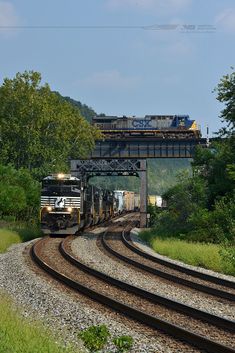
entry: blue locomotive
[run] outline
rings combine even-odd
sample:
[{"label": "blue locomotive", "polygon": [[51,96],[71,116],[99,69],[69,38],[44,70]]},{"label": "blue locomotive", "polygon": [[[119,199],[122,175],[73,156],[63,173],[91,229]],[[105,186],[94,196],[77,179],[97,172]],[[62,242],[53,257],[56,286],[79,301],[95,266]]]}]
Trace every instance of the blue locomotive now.
[{"label": "blue locomotive", "polygon": [[106,137],[117,137],[140,136],[155,136],[161,138],[199,138],[201,137],[201,133],[200,129],[195,120],[191,120],[188,115],[144,115],[146,116],[141,118],[135,117],[129,117],[125,116],[121,117],[115,116],[109,116],[102,115],[93,117],[92,124],[100,129]]}]

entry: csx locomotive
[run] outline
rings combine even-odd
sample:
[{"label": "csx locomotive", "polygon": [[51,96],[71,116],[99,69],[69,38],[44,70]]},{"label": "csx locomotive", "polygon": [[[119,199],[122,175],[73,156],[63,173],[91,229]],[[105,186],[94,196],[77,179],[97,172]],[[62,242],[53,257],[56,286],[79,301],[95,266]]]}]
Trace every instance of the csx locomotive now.
[{"label": "csx locomotive", "polygon": [[121,191],[115,191],[103,190],[91,185],[84,187],[79,179],[68,174],[56,174],[45,177],[42,182],[41,201],[40,215],[41,227],[44,234],[76,234],[78,230],[87,226],[94,225],[109,219],[109,218],[124,211],[133,211],[138,209],[139,205],[139,199],[135,197],[133,192]]},{"label": "csx locomotive", "polygon": [[132,117],[107,116],[101,115],[93,117],[92,124],[100,129],[106,137],[136,137],[140,136],[147,137],[153,136],[161,138],[200,138],[201,134],[200,129],[195,120],[191,120],[188,115],[146,115],[142,118]]}]

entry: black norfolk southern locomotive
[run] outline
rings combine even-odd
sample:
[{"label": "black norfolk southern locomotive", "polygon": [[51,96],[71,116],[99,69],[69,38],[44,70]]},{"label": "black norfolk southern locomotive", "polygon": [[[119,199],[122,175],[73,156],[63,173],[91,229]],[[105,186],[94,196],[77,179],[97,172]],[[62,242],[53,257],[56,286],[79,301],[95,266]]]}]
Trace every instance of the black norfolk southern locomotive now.
[{"label": "black norfolk southern locomotive", "polygon": [[93,186],[89,185],[85,188],[81,185],[81,181],[79,179],[68,174],[57,174],[55,175],[51,175],[43,179],[42,184],[40,216],[41,224],[41,228],[44,234],[74,234],[78,232],[78,230],[87,226],[94,225],[108,219],[113,216],[118,206],[116,199],[113,192],[106,190],[102,190]]},{"label": "black norfolk southern locomotive", "polygon": [[99,128],[106,137],[110,138],[115,137],[115,138],[128,137],[153,137],[174,139],[179,138],[200,138],[201,134],[200,129],[195,120],[191,120],[188,115],[146,115],[142,118],[132,117],[105,116],[101,115],[93,117],[92,124]]}]

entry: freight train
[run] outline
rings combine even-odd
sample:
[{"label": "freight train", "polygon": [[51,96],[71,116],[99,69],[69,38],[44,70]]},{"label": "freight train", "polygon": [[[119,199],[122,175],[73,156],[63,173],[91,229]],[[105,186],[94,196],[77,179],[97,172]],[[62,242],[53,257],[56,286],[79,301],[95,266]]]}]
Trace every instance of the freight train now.
[{"label": "freight train", "polygon": [[152,137],[176,139],[177,138],[201,138],[201,131],[195,120],[191,120],[188,115],[144,115],[146,116],[141,118],[122,116],[124,117],[99,115],[92,118],[92,124],[100,129],[105,136],[109,138],[116,137],[114,138],[129,137]]},{"label": "freight train", "polygon": [[120,190],[112,191],[101,189],[91,185],[84,186],[79,179],[68,174],[56,174],[45,177],[42,182],[40,216],[41,228],[44,234],[76,234],[79,230],[87,226],[95,225],[125,211],[135,211],[139,209],[139,197],[132,192]]}]

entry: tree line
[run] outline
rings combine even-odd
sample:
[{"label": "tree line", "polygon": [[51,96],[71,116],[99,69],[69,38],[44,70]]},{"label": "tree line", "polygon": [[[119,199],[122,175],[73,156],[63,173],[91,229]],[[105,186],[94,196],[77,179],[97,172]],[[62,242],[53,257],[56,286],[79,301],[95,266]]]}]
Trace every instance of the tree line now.
[{"label": "tree line", "polygon": [[[167,210],[160,212],[153,210],[154,216],[152,220],[155,233],[163,237],[176,237],[193,241],[224,243],[230,245],[234,245],[235,235],[235,71],[221,79],[216,89],[217,96],[217,100],[223,103],[224,107],[220,116],[223,126],[218,133],[220,139],[212,144],[207,149],[198,147],[192,165],[192,176],[185,172],[179,176],[179,182],[165,193],[164,197],[167,201],[168,206]],[[235,255],[234,248],[230,247],[228,251],[235,265]]]},{"label": "tree line", "polygon": [[40,187],[39,180],[49,173],[69,170],[69,158],[84,158],[94,148],[95,140],[100,137],[100,132],[84,119],[78,107],[51,90],[48,84],[42,84],[41,74],[32,70],[17,74],[13,79],[5,78],[0,88],[0,216],[12,215],[18,218],[29,217],[34,213],[33,209],[38,208],[39,202],[38,196]]}]

